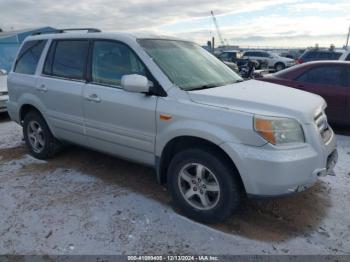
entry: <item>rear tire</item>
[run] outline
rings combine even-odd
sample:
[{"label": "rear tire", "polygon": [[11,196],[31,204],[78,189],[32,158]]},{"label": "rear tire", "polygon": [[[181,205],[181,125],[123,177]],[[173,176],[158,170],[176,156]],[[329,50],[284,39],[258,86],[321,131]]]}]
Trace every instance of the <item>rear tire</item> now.
[{"label": "rear tire", "polygon": [[58,140],[54,138],[46,122],[43,118],[38,112],[33,111],[26,114],[24,118],[23,125],[23,131],[24,139],[29,150],[31,155],[36,158],[44,160],[45,159],[51,158],[57,153],[60,148],[60,144]]},{"label": "rear tire", "polygon": [[201,222],[208,223],[217,223],[222,221],[231,215],[238,207],[241,201],[241,186],[236,172],[225,161],[203,149],[187,149],[175,155],[170,164],[168,170],[168,185],[175,205],[188,217]]}]

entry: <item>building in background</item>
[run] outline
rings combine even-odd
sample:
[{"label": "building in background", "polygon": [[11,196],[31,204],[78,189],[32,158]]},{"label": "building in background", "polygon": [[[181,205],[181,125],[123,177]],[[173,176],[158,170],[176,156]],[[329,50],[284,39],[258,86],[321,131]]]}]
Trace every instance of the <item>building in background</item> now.
[{"label": "building in background", "polygon": [[36,33],[51,32],[55,30],[54,28],[50,27],[41,27],[43,28],[25,29],[21,30],[11,31],[0,32],[0,69],[4,69],[7,71],[9,71],[16,56],[18,50],[20,46],[26,37]]}]

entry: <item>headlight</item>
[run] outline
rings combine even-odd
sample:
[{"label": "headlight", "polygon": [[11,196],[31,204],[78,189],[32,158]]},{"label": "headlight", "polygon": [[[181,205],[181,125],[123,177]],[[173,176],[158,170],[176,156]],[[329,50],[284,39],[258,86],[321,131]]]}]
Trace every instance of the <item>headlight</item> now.
[{"label": "headlight", "polygon": [[254,128],[257,133],[270,143],[274,145],[282,145],[296,143],[304,143],[305,139],[303,130],[300,124],[295,120],[287,118],[269,117],[256,115],[254,118]]}]

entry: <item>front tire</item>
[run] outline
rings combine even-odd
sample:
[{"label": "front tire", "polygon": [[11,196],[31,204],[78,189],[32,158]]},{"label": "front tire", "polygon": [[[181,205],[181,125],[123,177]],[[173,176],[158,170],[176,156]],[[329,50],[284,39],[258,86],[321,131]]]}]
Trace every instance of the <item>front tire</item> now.
[{"label": "front tire", "polygon": [[241,187],[235,171],[227,163],[217,156],[209,153],[209,150],[199,149],[188,149],[177,154],[172,160],[168,169],[168,185],[175,205],[187,216],[195,220],[206,223],[217,223],[222,221],[231,215],[238,207],[241,201]]},{"label": "front tire", "polygon": [[285,69],[286,65],[285,67],[285,64],[281,63],[277,63],[275,66],[275,69],[277,72]]},{"label": "front tire", "polygon": [[23,125],[23,131],[24,139],[29,150],[31,155],[38,159],[43,159],[41,160],[47,159],[53,157],[60,147],[58,140],[54,138],[46,122],[40,114],[33,111],[26,114],[24,118]]}]

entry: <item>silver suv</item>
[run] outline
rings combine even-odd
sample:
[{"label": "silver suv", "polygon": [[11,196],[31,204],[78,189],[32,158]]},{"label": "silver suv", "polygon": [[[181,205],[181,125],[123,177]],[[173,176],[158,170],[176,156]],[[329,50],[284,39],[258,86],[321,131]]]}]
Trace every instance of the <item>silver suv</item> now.
[{"label": "silver suv", "polygon": [[280,71],[284,69],[295,65],[296,64],[294,60],[292,59],[280,56],[271,52],[266,51],[262,51],[256,50],[258,51],[245,51],[243,54],[243,58],[246,59],[254,60],[258,61],[261,65],[266,64],[268,68],[273,68],[277,71]]},{"label": "silver suv", "polygon": [[299,192],[314,184],[318,176],[329,174],[337,160],[335,137],[324,113],[325,101],[319,96],[294,89],[254,80],[243,82],[241,78],[216,58],[196,44],[178,39],[95,32],[41,34],[28,37],[22,45],[8,78],[9,99],[8,111],[12,119],[23,126],[24,138],[31,154],[36,158],[45,159],[53,156],[65,141],[76,144],[154,167],[159,183],[167,183],[175,203],[185,215],[202,222],[215,223],[228,217],[238,206],[244,196],[271,197]]}]

